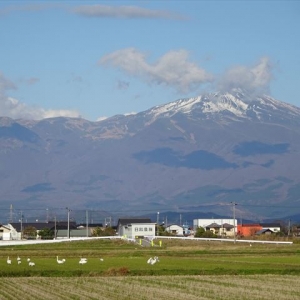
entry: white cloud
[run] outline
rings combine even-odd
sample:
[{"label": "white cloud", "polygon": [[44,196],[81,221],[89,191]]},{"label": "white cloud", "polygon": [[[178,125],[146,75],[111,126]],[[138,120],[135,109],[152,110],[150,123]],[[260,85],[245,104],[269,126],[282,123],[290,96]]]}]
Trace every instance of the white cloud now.
[{"label": "white cloud", "polygon": [[230,69],[222,75],[217,83],[218,89],[227,91],[236,88],[241,88],[253,93],[254,92],[269,92],[269,88],[270,82],[273,77],[272,73],[273,71],[273,67],[268,57],[262,57],[257,64],[251,67],[241,66],[237,66]]},{"label": "white cloud", "polygon": [[14,98],[7,96],[7,92],[12,89],[16,89],[16,86],[0,72],[0,108],[1,116],[6,116],[15,119],[24,119],[37,120],[47,118],[63,116],[66,117],[80,117],[80,115],[77,111],[69,110],[47,110],[43,108],[32,106],[27,105]]},{"label": "white cloud", "polygon": [[133,48],[128,48],[126,49],[119,50],[104,56],[100,59],[99,64],[112,66],[118,68],[126,73],[144,80],[150,83],[167,86],[175,89],[181,93],[186,93],[198,89],[200,85],[208,83],[213,80],[213,76],[189,60],[189,54],[186,50],[170,51],[158,59],[155,63],[151,64],[146,61],[147,57],[146,54],[139,51]]},{"label": "white cloud", "polygon": [[11,13],[20,11],[23,12],[36,12],[53,9],[59,9],[67,11],[80,16],[98,18],[111,18],[134,19],[161,19],[180,20],[184,20],[189,19],[181,14],[170,11],[164,10],[157,10],[149,9],[137,6],[121,5],[123,6],[100,5],[102,4],[86,5],[79,5],[74,7],[60,3],[33,3],[29,4],[7,5],[6,7],[0,8],[0,15],[6,15]]},{"label": "white cloud", "polygon": [[169,11],[156,10],[148,9],[136,6],[113,6],[96,4],[94,5],[84,5],[78,6],[72,9],[71,12],[80,15],[87,17],[94,17],[101,18],[105,17],[114,18],[123,18],[134,19],[138,18],[155,19],[172,19],[179,20],[184,18],[183,16]]},{"label": "white cloud", "polygon": [[[152,63],[147,61],[147,55],[133,48],[129,48],[116,51],[104,56],[100,59],[99,64],[115,67],[132,76],[137,77],[146,82],[152,84],[163,85],[175,89],[181,93],[185,93],[197,90],[204,85],[210,83],[216,87],[219,91],[229,91],[235,88],[241,88],[250,93],[269,93],[269,88],[270,82],[273,78],[273,66],[268,57],[262,57],[257,63],[252,66],[236,66],[227,70],[223,75],[216,79],[209,73],[205,70],[201,68],[195,63],[190,61],[188,52],[184,50],[170,51],[163,55],[156,61]],[[6,116],[15,119],[32,119],[36,120],[54,117],[81,117],[80,112],[73,110],[63,110],[46,109],[36,106],[28,105],[8,95],[9,91],[17,89],[15,83],[8,79],[0,71],[0,112],[2,116]],[[129,85],[129,81],[119,81],[117,87],[120,89],[127,89]],[[31,78],[26,81],[29,85],[38,82],[38,78]],[[82,77],[76,77],[75,80],[82,81]],[[107,117],[99,117],[97,121],[103,120]]]},{"label": "white cloud", "polygon": [[127,90],[129,87],[130,83],[126,81],[120,80],[118,80],[117,85],[117,89],[120,90]]},{"label": "white cloud", "polygon": [[32,77],[27,80],[27,84],[32,85],[38,82],[39,82],[39,78]]},{"label": "white cloud", "polygon": [[16,89],[16,88],[15,84],[4,76],[2,72],[0,72],[0,97],[4,94],[6,90],[15,89]]},{"label": "white cloud", "polygon": [[60,109],[60,110],[45,109],[40,107],[30,106],[23,103],[14,98],[8,97],[0,97],[0,107],[1,115],[9,117],[13,119],[21,119],[38,120],[47,118],[58,117],[68,117],[81,118],[80,114],[76,111],[70,110],[64,110]]},{"label": "white cloud", "polygon": [[39,113],[40,110],[40,115],[44,116],[40,119],[48,118],[59,117],[66,117],[77,118],[81,118],[81,116],[79,112],[74,110],[67,110],[61,109],[57,110],[49,109],[47,110],[43,109],[39,109],[39,111],[36,111]]},{"label": "white cloud", "polygon": [[3,15],[9,14],[15,12],[21,11],[26,12],[37,12],[54,8],[62,8],[62,6],[60,5],[48,3],[31,3],[33,4],[29,4],[9,5],[5,7],[0,9],[0,16]]},{"label": "white cloud", "polygon": [[40,80],[41,79],[34,77],[30,77],[32,78],[27,78],[19,80],[20,83],[25,83],[27,85],[33,85],[39,82]]},{"label": "white cloud", "polygon": [[82,83],[84,81],[82,77],[82,76],[74,74],[72,74],[71,77],[71,82],[76,83]]}]

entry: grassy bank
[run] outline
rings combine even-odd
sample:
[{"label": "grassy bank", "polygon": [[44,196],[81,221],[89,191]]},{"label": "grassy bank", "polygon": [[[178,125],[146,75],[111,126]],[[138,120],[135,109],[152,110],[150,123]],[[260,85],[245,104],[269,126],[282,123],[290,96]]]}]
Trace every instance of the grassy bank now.
[{"label": "grassy bank", "polygon": [[[95,241],[69,242],[54,244],[43,244],[0,248],[0,273],[1,279],[0,300],[65,299],[83,300],[88,299],[151,300],[155,299],[218,300],[237,299],[248,300],[291,300],[300,299],[299,277],[300,273],[300,244],[285,245],[267,244],[236,244],[216,241],[212,242],[177,240],[165,240],[161,248],[157,245],[153,247],[142,247],[137,244],[119,240],[93,240]],[[148,258],[158,256],[160,261],[153,265],[147,263]],[[57,264],[56,257],[67,259],[64,264]],[[78,264],[81,257],[87,257],[87,263],[83,265]],[[35,266],[29,267],[27,258],[35,262]],[[9,266],[6,261],[8,256],[13,261]],[[21,264],[17,264],[17,257],[21,258]]]},{"label": "grassy bank", "polygon": [[[281,274],[300,275],[300,244],[287,245],[265,244],[237,244],[222,242],[214,242],[171,240],[163,241],[162,247],[142,247],[137,244],[120,240],[96,240],[92,241],[68,242],[56,244],[48,244],[28,245],[9,247],[0,247],[0,277],[26,277],[30,276],[51,277],[110,276],[114,275],[127,276],[155,275],[159,276],[166,275],[228,275]],[[160,261],[153,265],[147,263],[148,257],[158,256]],[[89,261],[83,265],[79,265],[80,257],[86,257]],[[57,264],[56,257],[67,259],[64,264]],[[27,258],[34,262],[35,266],[31,267],[28,265]],[[8,265],[6,260],[8,256],[12,260],[12,264]],[[17,264],[17,257],[21,258],[21,264]]]}]

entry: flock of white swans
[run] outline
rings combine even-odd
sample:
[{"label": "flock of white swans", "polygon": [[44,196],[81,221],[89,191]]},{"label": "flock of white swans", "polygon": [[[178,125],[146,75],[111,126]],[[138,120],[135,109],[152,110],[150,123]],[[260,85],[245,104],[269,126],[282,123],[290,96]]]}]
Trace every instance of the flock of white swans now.
[{"label": "flock of white swans", "polygon": [[[28,265],[31,266],[35,266],[35,263],[30,260],[30,258],[27,258]],[[12,264],[12,261],[8,256],[7,260],[7,264],[10,265]],[[17,264],[21,264],[21,259],[18,255],[17,260]]]},{"label": "flock of white swans", "polygon": [[[147,263],[153,265],[157,262],[159,262],[159,259],[156,255],[154,258],[150,257],[147,261]],[[64,264],[66,261],[66,259],[59,259],[58,255],[56,258],[57,263],[60,264]],[[80,258],[79,263],[80,264],[82,265],[87,263],[88,262],[87,258]],[[27,262],[29,266],[35,266],[35,263],[29,258],[27,258]],[[12,264],[12,261],[8,256],[7,260],[7,264],[10,265]],[[21,259],[18,255],[17,260],[17,264],[21,264]],[[102,258],[100,258],[100,261],[104,261],[104,259]]]},{"label": "flock of white swans", "polygon": [[[56,260],[58,264],[64,264],[66,261],[66,259],[59,259],[57,255]],[[27,258],[27,262],[29,266],[35,266],[35,263],[29,258]],[[79,260],[79,264],[86,264],[87,262],[87,258],[82,258]],[[18,265],[22,263],[22,261],[20,257],[18,255],[17,259],[17,263]],[[8,257],[7,258],[7,264],[10,265],[12,264],[12,260]],[[104,261],[104,259],[102,258],[100,258],[100,261]]]}]

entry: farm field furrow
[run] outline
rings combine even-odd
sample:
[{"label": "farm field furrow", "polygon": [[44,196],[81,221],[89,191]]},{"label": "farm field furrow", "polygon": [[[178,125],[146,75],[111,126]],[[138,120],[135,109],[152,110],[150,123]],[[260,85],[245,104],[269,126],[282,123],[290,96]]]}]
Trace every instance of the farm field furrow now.
[{"label": "farm field furrow", "polygon": [[[13,299],[17,300],[30,299],[101,299],[140,300],[167,299],[174,300],[181,299],[186,300],[190,299],[215,300],[239,299],[244,300],[267,300],[271,299],[282,300],[296,300],[300,299],[299,277],[291,275],[279,276],[281,275],[256,275],[236,276],[222,275],[216,276],[198,275],[196,276],[142,276],[128,277],[124,276],[110,277],[87,277],[65,278],[41,277],[19,278],[2,278],[2,286],[0,294],[0,299]],[[16,288],[11,288],[14,284]]]}]

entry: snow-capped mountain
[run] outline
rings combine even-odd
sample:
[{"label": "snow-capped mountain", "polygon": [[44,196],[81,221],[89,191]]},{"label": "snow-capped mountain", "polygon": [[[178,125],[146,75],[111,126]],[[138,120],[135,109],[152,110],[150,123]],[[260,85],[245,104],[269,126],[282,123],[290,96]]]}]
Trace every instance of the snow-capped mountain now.
[{"label": "snow-capped mountain", "polygon": [[266,95],[251,95],[239,89],[229,93],[209,93],[188,99],[183,99],[151,108],[143,112],[126,116],[120,115],[98,122],[91,122],[83,119],[57,118],[34,121],[15,120],[0,117],[0,195],[3,205],[34,207],[50,207],[73,206],[72,208],[89,208],[133,214],[141,214],[145,211],[210,211],[221,214],[230,214],[230,201],[239,203],[239,217],[248,216],[280,216],[292,213],[298,206],[300,190],[300,108],[274,99]]},{"label": "snow-capped mountain", "polygon": [[202,113],[206,119],[216,117],[223,113],[235,120],[242,118],[253,120],[253,119],[265,121],[277,121],[281,119],[285,119],[288,121],[299,118],[300,114],[300,108],[294,106],[277,100],[267,95],[255,96],[250,96],[240,90],[236,90],[230,93],[214,93],[206,94],[193,98],[183,99],[163,105],[155,107],[147,111],[146,113],[154,119],[161,116],[164,117],[170,117],[178,113],[183,113],[187,115],[193,116],[197,113]]}]

